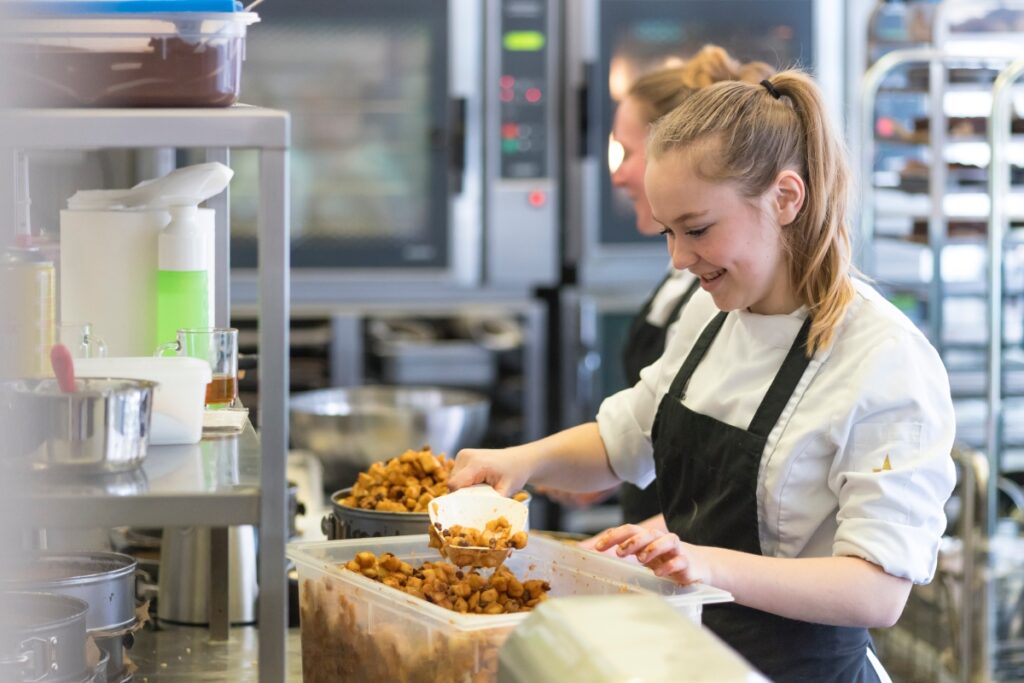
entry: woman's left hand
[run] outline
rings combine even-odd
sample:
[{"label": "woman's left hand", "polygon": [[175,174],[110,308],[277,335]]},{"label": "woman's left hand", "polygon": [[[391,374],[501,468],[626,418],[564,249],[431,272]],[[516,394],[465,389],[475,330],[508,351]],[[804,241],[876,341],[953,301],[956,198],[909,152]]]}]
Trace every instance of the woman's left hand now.
[{"label": "woman's left hand", "polygon": [[616,554],[623,558],[634,554],[638,561],[648,567],[658,576],[670,579],[682,585],[687,585],[697,582],[709,582],[711,574],[707,559],[701,551],[701,547],[682,542],[676,534],[653,529],[647,529],[638,525],[628,524],[605,531],[596,538],[594,549],[601,552],[616,546]]}]

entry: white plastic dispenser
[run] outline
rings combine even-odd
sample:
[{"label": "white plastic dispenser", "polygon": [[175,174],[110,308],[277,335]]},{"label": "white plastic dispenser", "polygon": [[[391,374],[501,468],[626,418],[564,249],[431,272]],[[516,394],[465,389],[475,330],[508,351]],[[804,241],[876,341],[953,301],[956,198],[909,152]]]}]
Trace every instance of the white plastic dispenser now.
[{"label": "white plastic dispenser", "polygon": [[[199,327],[213,326],[212,285],[214,278],[214,210],[196,208],[197,204],[218,194],[226,188],[233,174],[227,166],[214,162],[179,169],[161,178],[145,181],[128,190],[99,190],[79,191],[68,200],[68,210],[61,211],[61,317],[65,320],[88,320],[107,343],[109,356],[150,356],[159,343],[174,340],[174,333],[167,339],[160,339],[157,332],[160,235],[172,222],[172,210],[189,224],[183,229],[190,237],[182,241],[172,236],[164,242],[192,244],[191,250],[203,254],[206,274],[206,319]],[[180,253],[177,247],[168,247],[168,258],[175,263],[174,255]]]},{"label": "white plastic dispenser", "polygon": [[161,230],[158,240],[158,260],[156,337],[159,344],[174,340],[178,329],[202,328],[210,326],[208,266],[210,260],[205,239],[197,223],[198,208],[194,205],[181,204],[168,207],[171,222]]}]

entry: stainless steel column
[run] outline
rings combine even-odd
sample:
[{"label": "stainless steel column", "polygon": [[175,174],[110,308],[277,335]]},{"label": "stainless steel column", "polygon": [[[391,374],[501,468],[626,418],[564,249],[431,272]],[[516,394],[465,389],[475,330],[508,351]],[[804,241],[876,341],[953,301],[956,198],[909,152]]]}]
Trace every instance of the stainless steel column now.
[{"label": "stainless steel column", "polygon": [[[287,144],[281,148],[262,148],[259,153],[260,185],[258,229],[259,233],[259,353],[260,361],[259,384],[260,431],[262,451],[259,560],[261,595],[259,603],[259,672],[261,681],[275,683],[285,680],[285,637],[287,625],[287,599],[286,558],[282,551],[287,541],[286,486],[286,459],[288,443],[289,337],[290,262],[289,223],[288,161]],[[290,121],[285,139],[290,140]]]}]

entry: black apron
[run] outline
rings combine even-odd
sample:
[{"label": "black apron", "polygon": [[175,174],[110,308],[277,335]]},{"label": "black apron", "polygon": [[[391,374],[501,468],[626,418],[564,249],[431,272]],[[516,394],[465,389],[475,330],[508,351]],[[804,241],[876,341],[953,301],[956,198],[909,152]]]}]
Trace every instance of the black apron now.
[{"label": "black apron", "polygon": [[[640,371],[660,358],[665,348],[668,327],[677,320],[682,309],[689,301],[699,286],[699,279],[695,279],[690,286],[674,305],[662,327],[656,326],[647,321],[654,299],[671,277],[671,272],[659,284],[644,305],[641,311],[633,320],[625,341],[622,354],[622,364],[627,386],[634,386],[640,377]],[[629,483],[623,483],[618,494],[625,523],[637,523],[661,513],[661,508],[656,489],[653,484],[643,490]]]},{"label": "black apron", "polygon": [[[704,329],[659,406],[652,431],[657,487],[668,528],[686,542],[761,554],[756,495],[759,466],[767,439],[809,363],[805,349],[811,319],[806,320],[746,431],[689,409],[681,403],[690,379],[728,315],[721,311]],[[866,629],[823,625],[789,619],[733,603],[704,607],[703,623],[775,682],[878,683],[879,679],[865,652],[872,644]]]}]

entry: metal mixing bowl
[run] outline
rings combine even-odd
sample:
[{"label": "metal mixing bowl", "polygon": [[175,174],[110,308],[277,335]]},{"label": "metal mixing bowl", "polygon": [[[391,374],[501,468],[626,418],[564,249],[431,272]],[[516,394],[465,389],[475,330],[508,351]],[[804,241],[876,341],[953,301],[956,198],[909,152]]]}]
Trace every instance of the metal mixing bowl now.
[{"label": "metal mixing bowl", "polygon": [[331,491],[351,486],[359,473],[375,462],[388,460],[401,454],[408,449],[417,449],[429,444],[433,451],[454,457],[460,448],[480,445],[486,429],[489,412],[489,399],[469,391],[432,387],[413,387],[365,386],[322,390],[293,395],[290,400],[290,433],[293,446],[314,452],[324,464],[324,486]]},{"label": "metal mixing bowl", "polygon": [[[328,540],[334,540],[356,538],[370,538],[405,535],[415,535],[423,533],[429,526],[429,514],[425,512],[418,513],[406,512],[388,512],[355,508],[344,505],[340,502],[351,494],[351,486],[333,493],[331,497],[331,511],[321,519],[321,529]],[[533,499],[528,492],[523,503],[529,506]],[[580,534],[581,539],[586,537]]]}]

